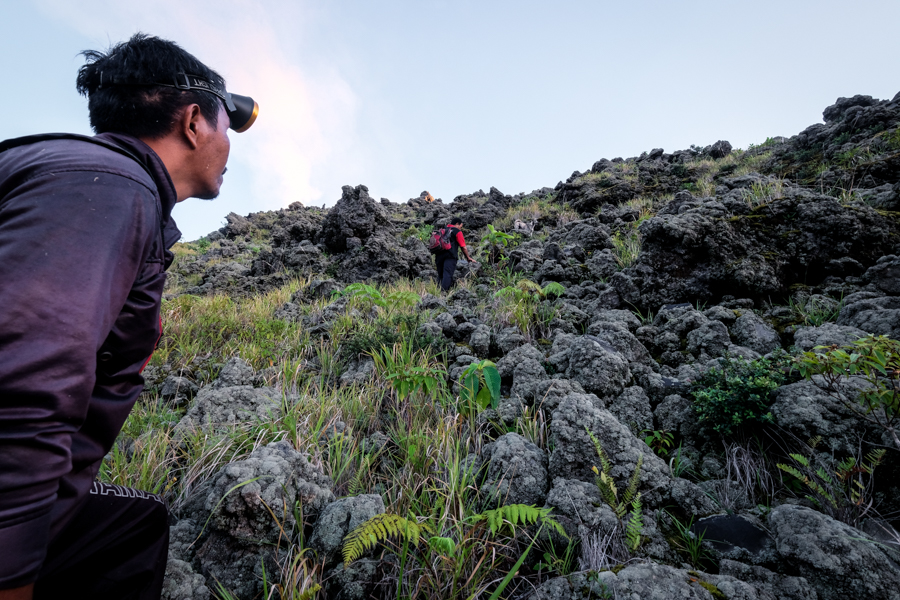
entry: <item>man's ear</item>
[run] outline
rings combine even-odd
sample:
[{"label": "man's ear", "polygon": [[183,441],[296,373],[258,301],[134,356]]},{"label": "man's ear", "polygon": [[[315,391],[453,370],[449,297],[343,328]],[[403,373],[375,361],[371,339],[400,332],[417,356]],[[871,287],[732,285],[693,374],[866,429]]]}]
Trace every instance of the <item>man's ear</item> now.
[{"label": "man's ear", "polygon": [[178,121],[178,130],[187,145],[194,151],[198,148],[200,141],[201,121],[205,121],[198,104],[192,104],[185,107],[182,111]]}]

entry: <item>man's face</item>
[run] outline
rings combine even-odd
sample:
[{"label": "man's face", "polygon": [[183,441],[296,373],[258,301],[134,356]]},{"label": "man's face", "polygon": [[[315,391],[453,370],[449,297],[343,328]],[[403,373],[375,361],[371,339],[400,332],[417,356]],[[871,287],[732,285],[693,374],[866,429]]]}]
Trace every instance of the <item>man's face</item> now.
[{"label": "man's face", "polygon": [[227,134],[230,123],[229,117],[224,107],[220,105],[216,128],[213,128],[205,119],[201,119],[200,135],[197,159],[194,166],[194,174],[197,193],[193,196],[202,199],[212,199],[218,197],[230,150],[230,141]]}]

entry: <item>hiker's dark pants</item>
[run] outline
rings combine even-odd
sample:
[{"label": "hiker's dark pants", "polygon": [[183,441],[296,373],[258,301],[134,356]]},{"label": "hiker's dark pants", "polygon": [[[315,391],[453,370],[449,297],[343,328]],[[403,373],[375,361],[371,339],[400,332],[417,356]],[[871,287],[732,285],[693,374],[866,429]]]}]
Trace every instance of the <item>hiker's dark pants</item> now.
[{"label": "hiker's dark pants", "polygon": [[159,498],[146,492],[95,482],[91,492],[78,513],[51,542],[35,588],[34,599],[87,598],[94,600],[158,600],[161,594],[167,561],[169,534],[167,506]]},{"label": "hiker's dark pants", "polygon": [[458,261],[451,254],[447,253],[436,256],[436,267],[438,275],[438,281],[443,291],[448,291],[452,285],[453,281],[453,277]]}]

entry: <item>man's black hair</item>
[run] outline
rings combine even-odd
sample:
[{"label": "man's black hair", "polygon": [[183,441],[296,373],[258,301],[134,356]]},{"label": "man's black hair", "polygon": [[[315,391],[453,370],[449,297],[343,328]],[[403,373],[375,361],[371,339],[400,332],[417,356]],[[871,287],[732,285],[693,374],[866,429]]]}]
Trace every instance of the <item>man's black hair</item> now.
[{"label": "man's black hair", "polygon": [[459,224],[459,225],[463,224],[463,222],[461,218],[457,217],[454,217],[450,222],[451,225],[455,225]]},{"label": "man's black hair", "polygon": [[77,91],[88,98],[90,124],[96,133],[113,132],[126,134],[141,138],[157,139],[172,131],[180,108],[192,104],[199,105],[201,113],[211,126],[216,127],[222,101],[211,93],[199,90],[185,90],[149,84],[158,83],[173,84],[178,73],[201,77],[224,90],[225,79],[173,42],[138,32],[130,40],[114,45],[106,53],[90,50],[82,52],[87,62],[79,70],[76,82]]}]

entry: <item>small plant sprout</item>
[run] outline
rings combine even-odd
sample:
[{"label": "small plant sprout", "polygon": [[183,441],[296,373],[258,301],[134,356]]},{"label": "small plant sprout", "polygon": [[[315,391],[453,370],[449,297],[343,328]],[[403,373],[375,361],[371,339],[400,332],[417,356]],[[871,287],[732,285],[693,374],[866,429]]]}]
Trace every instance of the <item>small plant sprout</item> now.
[{"label": "small plant sprout", "polygon": [[492,224],[487,224],[487,231],[482,237],[479,246],[483,255],[486,256],[488,264],[495,264],[501,261],[504,255],[504,250],[517,236],[497,230]]},{"label": "small plant sprout", "polygon": [[674,442],[674,437],[671,432],[664,430],[652,430],[646,429],[640,433],[644,438],[645,443],[660,457],[665,458],[673,446]]},{"label": "small plant sprout", "polygon": [[481,410],[497,407],[499,400],[501,379],[495,363],[486,359],[470,364],[462,374],[461,379],[461,391],[460,398],[462,402],[470,404],[474,401]]},{"label": "small plant sprout", "polygon": [[691,565],[697,568],[701,568],[703,562],[709,558],[709,552],[703,545],[706,531],[696,533],[692,531],[693,521],[693,517],[685,524],[674,516],[668,513],[676,530],[677,536],[675,539],[675,545],[677,549],[687,557]]}]

